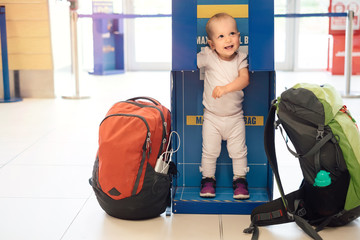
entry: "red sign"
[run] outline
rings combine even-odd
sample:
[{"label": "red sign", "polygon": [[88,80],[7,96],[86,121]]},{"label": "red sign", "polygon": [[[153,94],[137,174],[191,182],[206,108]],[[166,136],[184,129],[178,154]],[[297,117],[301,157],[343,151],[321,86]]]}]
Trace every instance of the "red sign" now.
[{"label": "red sign", "polygon": [[[354,33],[360,33],[360,24],[359,20],[360,10],[360,1],[358,0],[330,0],[329,12],[336,13],[341,13],[346,12],[350,10],[354,11],[354,18],[353,25]],[[332,34],[343,34],[345,33],[346,25],[346,17],[331,17],[330,20],[329,33]]]},{"label": "red sign", "polygon": [[[334,75],[344,75],[345,50],[345,36],[343,35],[332,35],[330,40],[329,49],[328,70]],[[352,62],[352,75],[360,75],[360,35],[354,35],[353,41]]]}]

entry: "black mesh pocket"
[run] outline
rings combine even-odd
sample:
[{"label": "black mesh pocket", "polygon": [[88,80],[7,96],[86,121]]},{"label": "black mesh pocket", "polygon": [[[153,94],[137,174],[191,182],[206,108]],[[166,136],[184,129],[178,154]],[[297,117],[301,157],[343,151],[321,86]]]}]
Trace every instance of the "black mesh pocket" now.
[{"label": "black mesh pocket", "polygon": [[307,213],[306,218],[309,220],[314,220],[330,216],[335,214],[339,212],[344,209],[345,202],[350,178],[347,170],[341,174],[336,181],[331,183],[331,185],[324,187],[316,187],[304,181],[304,201],[307,209]]}]

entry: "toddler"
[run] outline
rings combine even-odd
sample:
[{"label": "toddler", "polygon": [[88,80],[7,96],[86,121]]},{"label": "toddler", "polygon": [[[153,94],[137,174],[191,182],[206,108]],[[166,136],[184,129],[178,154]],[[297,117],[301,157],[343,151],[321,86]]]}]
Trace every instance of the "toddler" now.
[{"label": "toddler", "polygon": [[216,179],[215,181],[216,161],[220,154],[222,140],[226,140],[229,155],[232,160],[233,170],[233,179],[234,199],[247,199],[250,197],[247,186],[246,175],[249,170],[247,166],[247,148],[245,142],[245,125],[242,107],[242,103],[244,95],[242,90],[249,85],[249,76],[247,59],[247,55],[238,51],[240,44],[239,38],[240,34],[238,31],[235,19],[231,16],[225,13],[218,13],[209,19],[206,26],[209,47],[203,48],[201,52],[197,54],[197,64],[199,68],[204,68],[205,72],[203,100],[204,110],[204,118],[202,132],[203,143],[202,148],[202,158],[200,170],[202,174],[200,197],[215,197]]}]

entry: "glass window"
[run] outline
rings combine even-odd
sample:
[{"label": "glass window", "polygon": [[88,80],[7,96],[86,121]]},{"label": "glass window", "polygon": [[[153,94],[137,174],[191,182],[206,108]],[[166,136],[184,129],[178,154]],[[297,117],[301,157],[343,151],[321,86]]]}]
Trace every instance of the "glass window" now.
[{"label": "glass window", "polygon": [[135,20],[135,62],[170,62],[172,50],[171,49],[172,44],[171,43],[172,40],[171,35],[171,18],[161,19],[163,18],[140,18]]},{"label": "glass window", "polygon": [[171,1],[169,0],[154,0],[148,1],[150,0],[134,0],[134,14],[171,14]]},{"label": "glass window", "polygon": [[[127,61],[129,70],[169,70],[171,63],[172,44],[171,17],[141,17],[133,19],[127,19],[127,30],[126,34],[127,44]],[[164,14],[171,14],[171,1],[167,0],[127,0],[126,13],[131,14],[149,15]]]},{"label": "glass window", "polygon": [[[280,17],[276,18],[275,19],[275,61],[278,62],[284,62],[285,60],[286,44],[286,18]],[[275,4],[275,14],[285,14],[286,12],[286,7],[287,5],[286,0],[276,0],[274,4]]]},{"label": "glass window", "polygon": [[[327,69],[328,47],[328,41],[329,17],[307,17],[305,18],[299,18],[299,25],[298,54],[297,69]],[[301,0],[300,5],[300,13],[328,13],[329,1],[319,0]]]}]

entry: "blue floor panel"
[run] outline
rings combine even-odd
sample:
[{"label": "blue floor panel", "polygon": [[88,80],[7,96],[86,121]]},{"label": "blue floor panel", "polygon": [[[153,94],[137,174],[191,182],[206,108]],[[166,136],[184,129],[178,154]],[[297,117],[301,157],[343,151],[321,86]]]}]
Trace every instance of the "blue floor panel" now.
[{"label": "blue floor panel", "polygon": [[249,191],[250,195],[250,199],[244,200],[237,200],[233,199],[233,188],[216,188],[216,198],[201,198],[199,195],[200,187],[178,187],[173,200],[173,204],[172,208],[174,213],[204,214],[251,214],[252,209],[260,205],[269,201],[268,193],[266,188],[250,188]]}]

